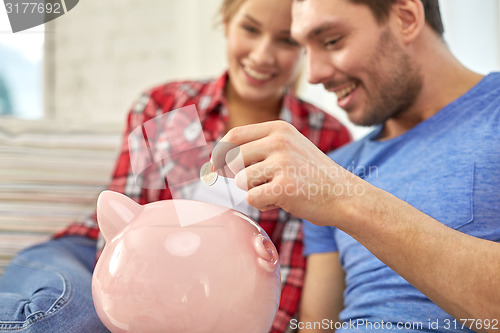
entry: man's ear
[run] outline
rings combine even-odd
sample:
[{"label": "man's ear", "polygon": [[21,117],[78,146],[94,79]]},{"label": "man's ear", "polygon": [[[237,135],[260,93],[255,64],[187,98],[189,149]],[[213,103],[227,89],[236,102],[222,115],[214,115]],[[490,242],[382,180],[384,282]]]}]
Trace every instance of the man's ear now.
[{"label": "man's ear", "polygon": [[399,31],[401,38],[404,43],[409,43],[417,38],[425,26],[425,11],[421,0],[396,0],[392,8],[392,14],[394,15],[397,22],[397,27]]}]

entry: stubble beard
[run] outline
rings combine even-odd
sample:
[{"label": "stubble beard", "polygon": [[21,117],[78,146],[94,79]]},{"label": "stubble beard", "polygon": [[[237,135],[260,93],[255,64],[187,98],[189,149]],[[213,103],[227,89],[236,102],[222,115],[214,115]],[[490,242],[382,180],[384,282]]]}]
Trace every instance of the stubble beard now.
[{"label": "stubble beard", "polygon": [[[422,79],[419,73],[417,66],[412,64],[409,56],[405,54],[396,42],[394,37],[388,28],[380,37],[375,55],[370,62],[369,67],[372,71],[372,83],[377,89],[370,103],[363,112],[364,116],[359,119],[353,120],[357,125],[364,126],[372,126],[384,123],[387,120],[399,115],[407,110],[414,103],[422,88]],[[380,67],[389,69],[380,73]]]}]

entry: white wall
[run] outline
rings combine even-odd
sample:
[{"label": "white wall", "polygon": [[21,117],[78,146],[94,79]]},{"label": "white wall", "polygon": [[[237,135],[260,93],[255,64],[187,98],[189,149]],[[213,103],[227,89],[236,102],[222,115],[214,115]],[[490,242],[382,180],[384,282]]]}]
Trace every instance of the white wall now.
[{"label": "white wall", "polygon": [[[73,122],[109,122],[121,125],[131,103],[142,90],[155,84],[169,80],[184,78],[196,78],[219,75],[225,66],[225,49],[222,29],[215,27],[220,0],[149,0],[145,2],[130,0],[84,0],[75,9],[46,25],[48,73],[46,100],[46,111],[49,116]],[[452,51],[469,67],[482,73],[500,69],[500,0],[441,0],[442,13],[446,31],[445,37]],[[350,128],[357,139],[370,129],[356,127],[349,123],[343,111],[338,109],[334,96],[324,91],[322,87],[305,84],[300,93],[303,97],[334,114]]]},{"label": "white wall", "polygon": [[451,50],[457,57],[460,61],[470,68],[478,72],[485,74],[493,70],[500,70],[500,0],[481,0],[477,1],[463,0],[441,0],[441,7],[445,29],[445,38]]},{"label": "white wall", "polygon": [[216,13],[219,1],[181,0],[149,0],[145,2],[132,0],[85,0],[67,14],[51,22],[46,25],[46,112],[49,117],[74,122],[101,122],[122,123],[126,112],[139,93],[152,86],[172,79],[196,78],[218,75],[224,67],[224,60],[222,30],[214,28]]}]

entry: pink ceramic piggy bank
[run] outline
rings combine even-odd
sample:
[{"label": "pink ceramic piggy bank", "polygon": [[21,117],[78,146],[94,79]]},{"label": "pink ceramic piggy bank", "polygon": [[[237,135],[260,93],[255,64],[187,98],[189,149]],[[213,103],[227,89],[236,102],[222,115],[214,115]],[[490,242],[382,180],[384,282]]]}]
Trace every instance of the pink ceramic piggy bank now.
[{"label": "pink ceramic piggy bank", "polygon": [[160,201],[141,206],[122,194],[105,190],[98,199],[97,213],[100,229],[107,243],[95,269],[92,284],[93,299],[98,315],[107,328],[113,332],[220,333],[265,333],[271,326],[279,303],[280,287],[280,277],[277,251],[263,229],[245,215],[221,206],[188,200],[172,200]]}]

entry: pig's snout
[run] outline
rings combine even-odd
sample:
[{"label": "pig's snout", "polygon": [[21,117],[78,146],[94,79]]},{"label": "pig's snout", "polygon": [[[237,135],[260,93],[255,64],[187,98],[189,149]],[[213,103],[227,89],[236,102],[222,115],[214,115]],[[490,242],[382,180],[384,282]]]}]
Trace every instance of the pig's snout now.
[{"label": "pig's snout", "polygon": [[262,235],[258,235],[255,240],[255,246],[258,257],[257,260],[259,265],[265,270],[270,272],[274,272],[278,265],[278,254],[276,249],[272,241]]}]

